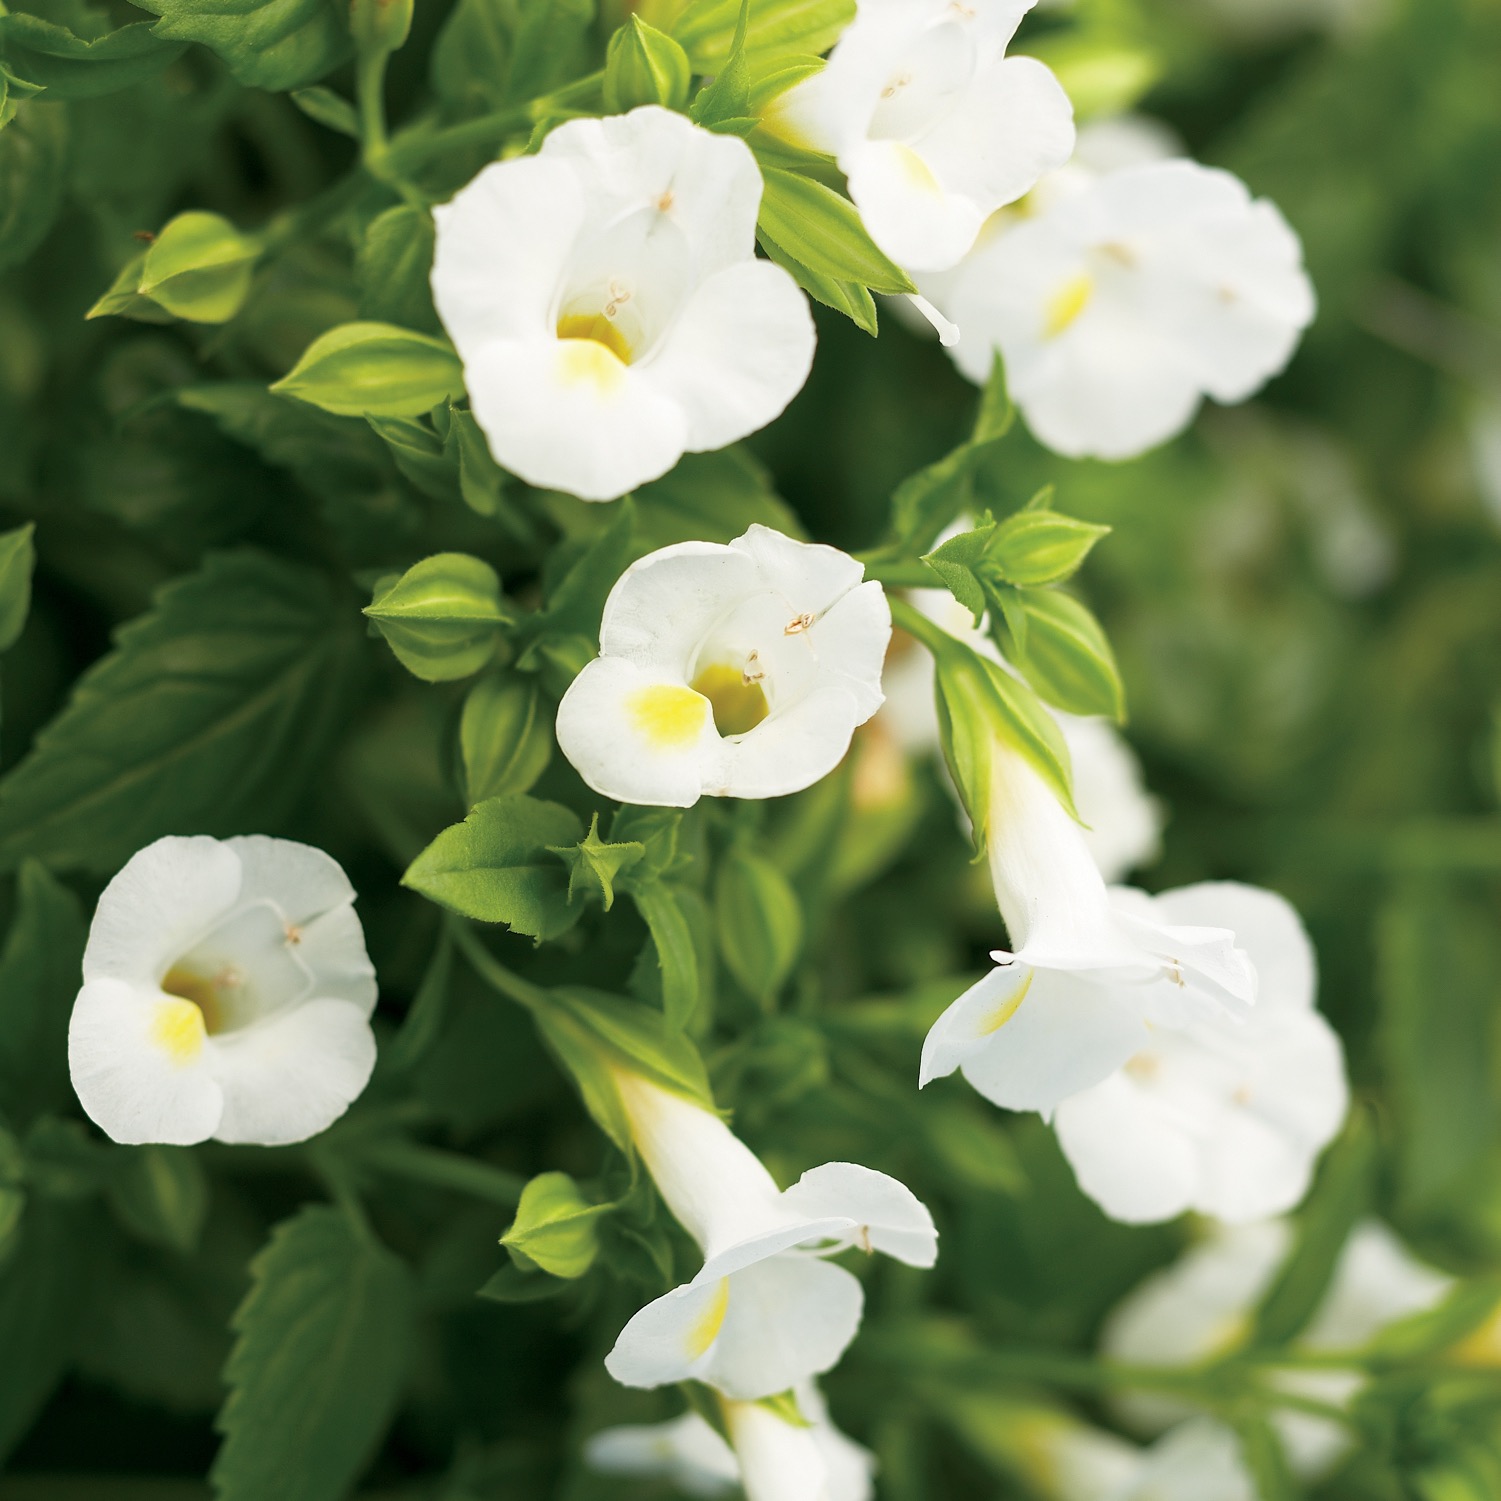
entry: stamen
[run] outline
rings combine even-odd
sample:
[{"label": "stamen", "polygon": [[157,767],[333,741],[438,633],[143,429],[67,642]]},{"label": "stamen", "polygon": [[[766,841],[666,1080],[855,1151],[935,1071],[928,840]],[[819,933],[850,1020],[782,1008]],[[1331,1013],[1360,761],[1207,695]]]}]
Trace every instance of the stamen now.
[{"label": "stamen", "polygon": [[631,289],[622,285],[618,280],[612,278],[609,284],[610,299],[603,308],[603,313],[606,318],[614,319],[623,304],[631,300],[633,293]]},{"label": "stamen", "polygon": [[656,206],[659,212],[666,214],[672,209],[675,203],[675,196],[671,189],[667,189],[656,199]]},{"label": "stamen", "polygon": [[911,74],[903,74],[891,80],[881,91],[881,98],[891,99],[909,86],[911,82]]},{"label": "stamen", "polygon": [[859,1228],[857,1234],[858,1243],[863,1251],[867,1254],[873,1254],[873,1247],[869,1227],[862,1224]]},{"label": "stamen", "polygon": [[910,303],[934,328],[943,347],[952,347],[960,341],[960,331],[957,325],[949,320],[927,299],[917,294],[906,294]]},{"label": "stamen", "polygon": [[1137,255],[1130,247],[1119,242],[1110,242],[1099,246],[1099,253],[1105,257],[1128,269],[1134,268],[1137,264]]},{"label": "stamen", "polygon": [[815,622],[816,617],[813,613],[805,612],[795,617],[784,629],[784,634],[790,636],[801,634],[811,628]]},{"label": "stamen", "polygon": [[285,926],[284,931],[285,939],[289,946],[294,946],[300,944],[302,937],[302,929],[298,925],[288,922]]}]

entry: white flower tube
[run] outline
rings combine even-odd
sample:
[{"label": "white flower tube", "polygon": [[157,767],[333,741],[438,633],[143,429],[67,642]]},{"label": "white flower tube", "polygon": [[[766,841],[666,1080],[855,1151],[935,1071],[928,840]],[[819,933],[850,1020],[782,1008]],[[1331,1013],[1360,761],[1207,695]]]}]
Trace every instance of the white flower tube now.
[{"label": "white flower tube", "polygon": [[911,270],[950,268],[970,249],[989,214],[1026,193],[1043,173],[1066,162],[1075,142],[1071,102],[1050,70],[1037,59],[1004,55],[1016,29],[1035,0],[858,0],[857,11],[823,70],[776,101],[765,123],[795,142],[836,156],[870,236],[890,258]]},{"label": "white flower tube", "polygon": [[569,121],[549,134],[538,153],[489,165],[447,205],[434,209],[437,236],[432,276],[434,303],[461,358],[474,414],[498,463],[535,485],[568,491],[587,500],[609,500],[668,471],[684,453],[722,448],[773,420],[801,388],[811,367],[815,336],[806,301],[788,273],[753,253],[762,182],[751,151],[735,136],[712,133],[667,110],[647,105],[619,117]]},{"label": "white flower tube", "polygon": [[995,953],[998,968],[959,998],[934,1025],[924,1044],[920,1083],[960,1070],[978,1091],[1003,1108],[1051,1113],[1067,1098],[1104,1081],[1149,1045],[1159,1029],[1248,1010],[1256,995],[1255,970],[1227,927],[1182,922],[1171,905],[1121,888],[1107,888],[1077,825],[1024,755],[997,740],[994,749],[987,845],[996,897],[1013,949]]},{"label": "white flower tube", "polygon": [[691,1497],[711,1498],[732,1493],[740,1480],[740,1469],[733,1451],[723,1437],[699,1413],[690,1410],[677,1419],[660,1424],[620,1426],[600,1431],[588,1437],[583,1451],[585,1462],[592,1469],[604,1474],[637,1477],[660,1477]]},{"label": "white flower tube", "polygon": [[996,349],[1004,356],[1009,391],[1036,437],[1061,455],[1121,459],[1146,451],[1186,428],[1206,395],[1222,403],[1242,402],[1285,366],[1316,309],[1298,238],[1272,203],[1253,198],[1233,175],[1182,159],[1141,163],[1093,176],[1069,167],[1057,185],[1039,192],[1034,214],[1011,216],[989,233],[953,274],[923,288],[965,332],[952,354],[963,373],[981,385],[988,379]]},{"label": "white flower tube", "polygon": [[1348,1089],[1340,1040],[1314,1006],[1314,953],[1295,911],[1274,893],[1232,883],[1207,883],[1136,901],[1146,913],[1184,928],[1222,926],[1233,931],[1255,967],[1259,982],[1255,1009],[1245,1018],[1204,1011],[1171,1030],[1156,1030],[1113,1076],[1063,1102],[1056,1113],[1056,1133],[1083,1189],[1112,1217],[1132,1224],[1168,1219],[1190,1208],[1234,1223],[1255,1220],[1293,1208],[1307,1192],[1318,1155],[1338,1131],[1348,1108]]},{"label": "white flower tube", "polygon": [[96,910],[83,960],[84,984],[72,1009],[68,1058],[74,1087],[88,1115],[116,1142],[190,1144],[209,1139],[270,1145],[300,1141],[327,1128],[363,1090],[375,1062],[375,1045],[369,1022],[378,990],[353,905],[355,893],[335,860],[306,845],[259,836],[219,840],[202,837],[165,837],[137,853],[105,888]]},{"label": "white flower tube", "polygon": [[658,550],[627,568],[606,601],[600,632],[601,655],[572,682],[559,707],[556,732],[563,752],[595,792],[624,802],[688,807],[705,794],[761,799],[801,790],[833,770],[847,751],[854,731],[883,703],[879,677],[891,630],[889,605],[878,582],[864,582],[863,565],[832,547],[798,542],[757,524],[729,545],[690,541]]},{"label": "white flower tube", "polygon": [[[1102,1333],[1102,1349],[1112,1358],[1130,1365],[1189,1368],[1234,1353],[1251,1334],[1251,1317],[1292,1247],[1292,1229],[1285,1220],[1274,1220],[1239,1226],[1219,1226],[1175,1263],[1144,1280],[1111,1314]],[[1384,1224],[1367,1220],[1355,1228],[1340,1255],[1325,1297],[1298,1339],[1296,1348],[1316,1352],[1357,1351],[1393,1322],[1436,1307],[1453,1286],[1452,1279],[1416,1260]],[[1350,1433],[1342,1424],[1301,1413],[1279,1411],[1272,1419],[1295,1474],[1310,1482],[1324,1476],[1349,1451]],[[1357,1370],[1278,1371],[1270,1379],[1283,1389],[1336,1406],[1348,1406],[1363,1382]],[[1137,1431],[1157,1434],[1193,1413],[1188,1404],[1156,1394],[1132,1392],[1115,1399],[1118,1414]]]},{"label": "white flower tube", "polygon": [[861,1285],[852,1274],[824,1258],[852,1246],[888,1254],[912,1266],[930,1267],[936,1259],[936,1233],[929,1212],[903,1185],[880,1173],[850,1163],[829,1163],[809,1171],[790,1189],[780,1192],[764,1166],[717,1115],[634,1074],[616,1070],[615,1083],[638,1150],[668,1207],[702,1249],[706,1263],[693,1280],[645,1307],[629,1321],[605,1362],[611,1375],[626,1386],[653,1387],[689,1379],[705,1381],[732,1399],[753,1400],[781,1393],[834,1366],[856,1333],[864,1306]]}]

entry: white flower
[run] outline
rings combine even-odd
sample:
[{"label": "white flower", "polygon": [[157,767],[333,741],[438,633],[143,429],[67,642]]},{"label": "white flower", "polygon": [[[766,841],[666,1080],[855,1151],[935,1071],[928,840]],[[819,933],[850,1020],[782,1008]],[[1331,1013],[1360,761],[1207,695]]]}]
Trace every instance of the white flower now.
[{"label": "white flower", "polygon": [[633,1139],[666,1204],[704,1252],[705,1265],[693,1280],[651,1303],[629,1320],[605,1363],[611,1375],[627,1386],[652,1387],[689,1379],[703,1380],[733,1399],[752,1400],[784,1392],[835,1365],[858,1329],[864,1301],[860,1283],[852,1274],[824,1258],[851,1246],[882,1252],[914,1266],[929,1267],[936,1260],[936,1232],[927,1210],[903,1185],[882,1174],[849,1163],[830,1163],[811,1170],[782,1193],[762,1164],[716,1115],[633,1074],[616,1071],[615,1084],[630,1122]]},{"label": "white flower", "polygon": [[70,1018],[69,1061],[74,1087],[87,1114],[116,1142],[192,1144],[206,1139],[270,1145],[301,1141],[329,1127],[365,1087],[375,1062],[375,1045],[369,1022],[378,993],[348,879],[333,858],[304,844],[258,836],[218,840],[202,836],[162,838],[136,854],[107,886],[98,903],[83,960],[83,984]]},{"label": "white flower", "polygon": [[677,114],[648,105],[621,117],[570,121],[551,132],[538,153],[490,165],[434,216],[438,235],[431,281],[436,307],[462,360],[472,407],[497,461],[529,482],[595,500],[611,499],[670,470],[684,452],[723,448],[774,419],[802,386],[810,369],[815,335],[805,300],[788,273],[753,254],[762,183],[752,153],[740,139],[703,130]]},{"label": "white flower", "polygon": [[[1109,720],[1059,713],[1055,715],[1070,752],[1075,803],[1087,847],[1107,882],[1115,882],[1132,870],[1149,864],[1159,855],[1164,814],[1160,803],[1146,791],[1140,764],[1128,743]],[[937,753],[941,744],[935,697],[935,668],[929,652],[905,644],[888,659],[882,684],[886,700],[879,718],[909,755]],[[908,590],[906,598],[934,623],[990,660],[1001,662],[1000,653],[986,630],[975,626],[973,615],[945,589]],[[971,523],[961,521],[939,539],[939,543],[971,527]]]},{"label": "white flower", "polygon": [[[1135,1476],[1123,1489],[1099,1501],[1257,1501],[1259,1491],[1243,1459],[1240,1443],[1233,1431],[1216,1422],[1201,1418],[1175,1429],[1142,1455]],[[1077,1501],[1093,1501],[1081,1496]]]},{"label": "white flower", "polygon": [[585,1446],[585,1459],[593,1468],[606,1473],[663,1477],[692,1497],[715,1497],[734,1489],[743,1472],[745,1492],[750,1501],[870,1501],[875,1457],[834,1428],[819,1390],[809,1381],[795,1391],[799,1410],[808,1427],[793,1426],[772,1411],[753,1403],[722,1402],[726,1426],[735,1438],[736,1450],[697,1412],[665,1424],[610,1429],[594,1435]]},{"label": "white flower", "polygon": [[[1112,1359],[1140,1366],[1192,1367],[1240,1349],[1251,1332],[1251,1317],[1292,1247],[1292,1229],[1286,1221],[1274,1220],[1238,1226],[1217,1226],[1177,1262],[1145,1279],[1112,1313],[1103,1330],[1102,1348]],[[1452,1287],[1451,1279],[1415,1260],[1384,1224],[1368,1220],[1357,1226],[1341,1253],[1325,1296],[1294,1348],[1317,1352],[1357,1350],[1394,1322],[1436,1306]],[[1287,1410],[1272,1418],[1295,1473],[1310,1481],[1326,1473],[1348,1450],[1350,1437],[1343,1425]],[[1273,1383],[1289,1391],[1335,1405],[1347,1406],[1363,1380],[1355,1370],[1283,1371],[1276,1372]],[[1141,1432],[1159,1432],[1192,1413],[1187,1404],[1155,1394],[1133,1392],[1116,1399],[1120,1416]]]},{"label": "white flower", "polygon": [[879,583],[863,581],[863,565],[832,547],[798,542],[755,524],[729,545],[689,541],[656,551],[626,569],[606,601],[600,632],[601,654],[570,685],[559,708],[556,733],[563,752],[594,791],[622,802],[688,807],[703,794],[763,799],[802,790],[834,769],[847,751],[854,731],[881,707],[881,666],[890,637],[890,609]]},{"label": "white flower", "polygon": [[1151,1044],[1159,1030],[1249,1007],[1255,996],[1255,972],[1231,931],[1221,926],[1183,925],[1169,903],[1121,888],[1106,888],[1080,830],[1039,774],[1021,753],[998,741],[994,747],[987,849],[996,897],[1014,951],[994,954],[999,967],[959,998],[932,1027],[923,1049],[920,1084],[962,1068],[966,1079],[989,1100],[1006,1108],[1051,1114],[1063,1100],[1103,1081]]},{"label": "white flower", "polygon": [[768,124],[796,142],[835,155],[870,237],[893,261],[913,270],[951,267],[969,250],[988,215],[1025,194],[1043,173],[1066,162],[1075,142],[1071,105],[1059,82],[1041,62],[1029,57],[1007,58],[1004,51],[1034,0],[859,0],[857,12],[821,72],[783,96],[769,115]]},{"label": "white flower", "polygon": [[982,384],[989,376],[995,349],[1004,356],[1009,390],[1036,437],[1062,455],[1120,459],[1148,450],[1188,426],[1205,395],[1227,404],[1244,400],[1285,366],[1316,309],[1298,238],[1272,203],[1253,199],[1237,177],[1185,159],[1126,166],[1084,182],[1075,168],[1064,192],[1043,191],[1032,216],[1009,215],[942,285],[923,286],[965,332],[952,354],[964,374]]},{"label": "white flower", "polygon": [[1167,1219],[1189,1209],[1240,1223],[1292,1209],[1306,1193],[1318,1155],[1337,1133],[1349,1104],[1340,1040],[1314,1006],[1314,954],[1295,912],[1283,899],[1268,891],[1231,883],[1208,883],[1138,900],[1143,913],[1185,929],[1229,928],[1250,957],[1258,978],[1255,1009],[1245,1018],[1204,1012],[1171,1029],[1157,1029],[1112,1077],[1062,1102],[1054,1119],[1058,1138],[1082,1188],[1112,1217],[1132,1224]]}]

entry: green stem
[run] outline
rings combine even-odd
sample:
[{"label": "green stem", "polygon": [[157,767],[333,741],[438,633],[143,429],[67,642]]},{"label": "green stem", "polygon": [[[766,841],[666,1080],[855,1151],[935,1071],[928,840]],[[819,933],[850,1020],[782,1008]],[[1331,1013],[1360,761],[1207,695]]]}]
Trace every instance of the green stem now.
[{"label": "green stem", "polygon": [[359,1239],[369,1243],[376,1243],[377,1239],[364,1208],[349,1165],[315,1146],[308,1151],[309,1165],[324,1184],[332,1200],[346,1216]]},{"label": "green stem", "polygon": [[386,1141],[363,1148],[359,1154],[361,1162],[380,1172],[460,1193],[513,1209],[519,1200],[525,1181],[521,1176],[466,1156],[404,1141]]},{"label": "green stem", "polygon": [[889,599],[893,622],[934,653],[954,647],[954,638],[932,621],[908,601],[899,597]]},{"label": "green stem", "polygon": [[359,57],[356,68],[356,96],[360,129],[362,162],[370,175],[394,190],[406,201],[425,208],[428,200],[406,180],[402,166],[396,161],[388,136],[384,103],[384,85],[389,53],[383,49],[375,49]]},{"label": "green stem", "polygon": [[531,1010],[546,1007],[549,999],[546,990],[525,980],[508,969],[495,958],[474,931],[461,919],[450,919],[450,933],[455,943],[479,978],[500,994]]},{"label": "green stem", "polygon": [[874,555],[857,555],[858,560],[865,564],[866,578],[874,580],[889,588],[930,588],[941,587],[941,581],[936,573],[922,560],[896,560],[884,561]]}]

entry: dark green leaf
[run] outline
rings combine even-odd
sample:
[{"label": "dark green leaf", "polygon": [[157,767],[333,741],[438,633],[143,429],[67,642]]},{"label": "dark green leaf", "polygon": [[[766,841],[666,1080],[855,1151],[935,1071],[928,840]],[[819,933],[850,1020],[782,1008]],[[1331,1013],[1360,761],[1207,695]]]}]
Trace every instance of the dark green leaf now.
[{"label": "dark green leaf", "polygon": [[496,797],[528,792],[550,764],[553,747],[553,706],[545,701],[534,677],[497,673],[479,680],[467,695],[461,717],[460,738],[467,800],[471,805]]},{"label": "dark green leaf", "polygon": [[270,90],[288,90],[314,83],[348,57],[351,44],[348,30],[336,0],[135,0],[140,6],[161,18],[153,29],[160,37],[201,43],[217,53],[240,84]]},{"label": "dark green leaf", "polygon": [[438,325],[429,284],[435,241],[433,219],[428,211],[409,204],[399,204],[385,211],[372,221],[361,244],[356,263],[356,276],[360,291],[359,311],[361,319],[395,325],[422,332],[438,332]]},{"label": "dark green leaf", "polygon": [[28,81],[45,88],[53,99],[85,98],[111,93],[152,77],[184,50],[166,43],[149,22],[140,22],[91,37],[79,36],[66,27],[31,14],[13,12],[0,15],[0,46],[10,62]]},{"label": "dark green leaf", "polygon": [[727,970],[749,995],[769,1006],[788,978],[803,944],[803,919],[798,897],[778,867],[762,856],[745,849],[732,849],[722,858],[716,878],[714,898],[716,931]]},{"label": "dark green leaf", "polygon": [[660,971],[664,1015],[668,1029],[679,1030],[688,1023],[698,1005],[700,997],[699,966],[691,928],[671,884],[660,879],[643,882],[629,881],[627,888],[649,931]]},{"label": "dark green leaf", "polygon": [[109,1183],[109,1202],[121,1224],[138,1239],[189,1255],[196,1249],[208,1209],[208,1182],[196,1155],[187,1148],[152,1145],[126,1149],[115,1161]]},{"label": "dark green leaf", "polygon": [[47,235],[60,205],[66,180],[69,128],[67,106],[31,100],[0,134],[0,268],[25,259]]},{"label": "dark green leaf", "polygon": [[32,574],[35,562],[34,525],[28,524],[0,535],[0,651],[8,650],[15,643],[24,627],[30,606]]}]

